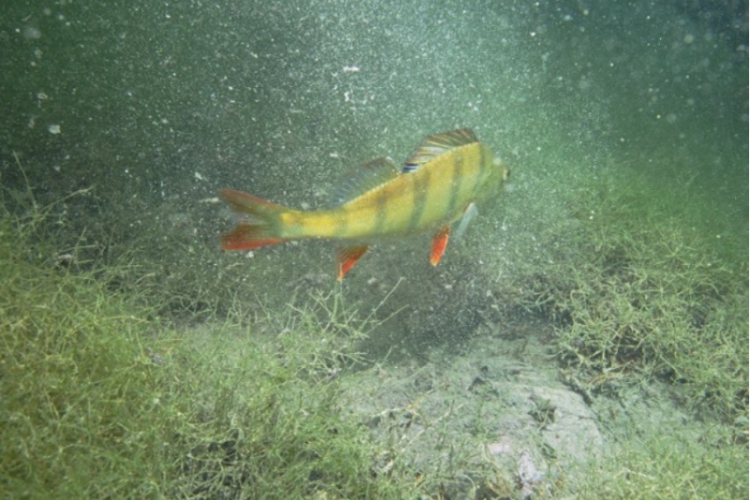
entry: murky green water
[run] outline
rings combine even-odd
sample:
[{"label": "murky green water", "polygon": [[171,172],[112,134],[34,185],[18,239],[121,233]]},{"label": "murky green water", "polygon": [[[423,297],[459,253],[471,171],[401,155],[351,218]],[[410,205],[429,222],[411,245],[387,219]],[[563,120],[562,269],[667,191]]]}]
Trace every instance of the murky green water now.
[{"label": "murky green water", "polygon": [[[507,242],[535,230],[533,222],[557,217],[561,197],[609,163],[701,195],[707,224],[744,251],[747,245],[747,22],[741,7],[657,2],[610,3],[600,2],[319,2],[289,2],[269,7],[266,3],[138,2],[119,7],[81,2],[14,4],[4,16],[2,36],[2,176],[7,185],[23,184],[12,155],[16,151],[35,190],[50,199],[93,185],[98,209],[123,215],[115,224],[128,226],[179,212],[198,213],[199,201],[214,196],[218,187],[230,186],[294,206],[322,206],[341,175],[358,163],[386,154],[401,162],[426,134],[468,126],[512,165],[517,195],[502,212],[485,219],[514,224],[503,242],[526,248],[528,241]],[[199,216],[206,223],[192,236],[206,246],[227,223],[205,209]],[[331,269],[316,258],[294,265],[295,276]],[[81,207],[70,222],[90,226],[91,206]],[[304,253],[289,251],[281,259],[293,262]]]},{"label": "murky green water", "polygon": [[[260,301],[282,316],[293,294],[323,293],[334,288],[333,244],[314,242],[260,249],[251,255],[220,253],[217,238],[233,224],[227,211],[214,200],[218,188],[231,187],[296,207],[322,207],[345,171],[383,154],[401,163],[425,135],[469,126],[511,166],[514,187],[483,208],[462,242],[451,242],[441,265],[434,269],[427,262],[429,242],[426,237],[374,247],[338,290],[370,312],[398,284],[390,299],[378,309],[379,320],[392,317],[362,347],[370,359],[426,362],[432,349],[469,345],[482,327],[518,320],[556,263],[563,267],[590,250],[592,263],[606,243],[587,250],[580,234],[648,234],[646,246],[662,257],[655,234],[666,226],[701,243],[711,264],[747,271],[748,243],[748,27],[746,2],[585,1],[527,2],[480,0],[468,2],[347,0],[214,2],[193,1],[155,2],[15,1],[5,7],[0,22],[0,178],[9,212],[23,212],[19,199],[30,187],[41,206],[85,190],[55,207],[49,237],[57,246],[49,260],[71,253],[82,268],[130,263],[140,267],[131,282],[166,300],[161,313],[197,324],[224,317],[238,295],[252,308]],[[530,314],[557,327],[570,327],[571,318],[540,306]],[[747,277],[739,277],[737,289],[717,290],[710,300],[747,289]],[[585,233],[588,222],[609,217],[604,231]],[[679,266],[658,261],[658,273],[679,275]],[[622,192],[622,215],[605,201]],[[700,313],[696,325],[714,317]]]}]

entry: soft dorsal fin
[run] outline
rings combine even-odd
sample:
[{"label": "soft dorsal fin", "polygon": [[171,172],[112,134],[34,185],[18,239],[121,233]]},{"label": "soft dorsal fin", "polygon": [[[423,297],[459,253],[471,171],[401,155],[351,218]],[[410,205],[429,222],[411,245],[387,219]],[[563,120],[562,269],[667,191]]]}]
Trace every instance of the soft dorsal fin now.
[{"label": "soft dorsal fin", "polygon": [[335,189],[331,198],[331,205],[337,206],[347,202],[356,197],[374,188],[399,176],[400,172],[390,158],[381,157],[351,169],[342,179],[339,184],[337,189]]},{"label": "soft dorsal fin", "polygon": [[471,129],[465,128],[456,130],[432,135],[424,139],[418,147],[406,161],[403,168],[403,172],[407,173],[416,170],[422,165],[454,148],[473,143],[478,142],[478,140]]}]

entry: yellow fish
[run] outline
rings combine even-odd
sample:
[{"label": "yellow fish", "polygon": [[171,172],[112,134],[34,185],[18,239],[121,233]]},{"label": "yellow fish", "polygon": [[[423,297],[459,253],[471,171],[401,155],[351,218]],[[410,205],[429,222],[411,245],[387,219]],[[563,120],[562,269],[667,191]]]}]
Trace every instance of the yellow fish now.
[{"label": "yellow fish", "polygon": [[342,241],[343,245],[337,253],[338,279],[341,280],[374,242],[428,232],[434,233],[430,258],[432,266],[438,264],[446,248],[450,231],[450,224],[463,217],[456,233],[459,237],[476,213],[475,202],[501,190],[511,171],[468,128],[428,136],[399,170],[390,159],[380,158],[365,164],[334,198],[334,208],[306,211],[279,205],[240,191],[224,189],[220,191],[222,198],[243,218],[233,230],[222,237],[222,249],[227,250],[247,250],[294,240],[315,238]]}]

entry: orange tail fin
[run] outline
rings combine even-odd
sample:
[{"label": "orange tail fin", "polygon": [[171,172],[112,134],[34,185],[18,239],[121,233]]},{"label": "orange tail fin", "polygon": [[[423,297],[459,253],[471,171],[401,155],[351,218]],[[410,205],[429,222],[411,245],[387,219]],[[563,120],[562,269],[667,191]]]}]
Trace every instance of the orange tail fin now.
[{"label": "orange tail fin", "polygon": [[290,209],[243,192],[229,189],[220,190],[220,195],[233,211],[247,218],[241,222],[230,232],[222,235],[221,248],[225,250],[248,250],[270,245],[280,244],[287,240],[280,237],[280,223],[279,218],[282,213]]}]

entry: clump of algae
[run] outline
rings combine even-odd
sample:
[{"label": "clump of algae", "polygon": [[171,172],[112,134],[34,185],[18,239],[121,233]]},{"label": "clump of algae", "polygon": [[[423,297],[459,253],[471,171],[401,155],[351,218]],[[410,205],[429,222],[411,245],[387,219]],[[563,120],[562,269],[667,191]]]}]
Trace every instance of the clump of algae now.
[{"label": "clump of algae", "polygon": [[[127,269],[69,266],[51,257],[59,254],[49,241],[49,212],[32,204],[22,220],[5,211],[0,226],[0,334],[4,346],[0,355],[1,433],[0,488],[12,498],[417,498],[414,478],[389,475],[372,465],[379,452],[338,405],[338,378],[357,358],[350,349],[369,329],[338,292],[256,317],[262,308],[237,295],[220,315],[206,302],[212,325],[179,329],[155,318],[180,298],[155,283],[145,290]],[[556,355],[581,392],[616,397],[655,378],[668,381],[686,406],[703,412],[707,422],[727,422],[736,432],[727,434],[718,423],[698,437],[641,426],[633,439],[623,440],[612,459],[593,467],[589,483],[575,486],[579,498],[741,498],[747,486],[747,296],[746,267],[720,255],[690,225],[671,216],[673,207],[651,207],[655,194],[637,183],[628,191],[620,178],[616,186],[585,185],[572,209],[581,222],[569,241],[571,252],[531,275],[518,276],[533,293],[530,304],[557,320]]]},{"label": "clump of algae", "polygon": [[723,254],[713,235],[700,230],[698,224],[669,201],[669,194],[632,177],[627,181],[619,179],[616,186],[590,186],[581,190],[575,210],[581,222],[578,233],[574,237],[578,251],[548,268],[543,285],[538,288],[537,302],[558,320],[557,357],[567,366],[590,378],[592,387],[606,389],[629,376],[659,378],[673,383],[684,403],[696,410],[730,421],[747,415],[748,355],[747,337],[748,273],[746,258]]},{"label": "clump of algae", "polygon": [[[603,427],[617,427],[618,443],[608,460],[596,466],[587,483],[576,486],[578,498],[738,498],[747,496],[748,424],[748,313],[747,250],[735,242],[723,241],[706,218],[711,203],[695,195],[689,203],[668,188],[676,183],[658,185],[630,172],[580,186],[568,206],[578,222],[552,259],[518,279],[530,291],[525,305],[555,321],[554,355],[561,364],[561,379],[596,408],[598,399],[610,398],[629,419],[613,419],[605,412],[599,415]],[[686,413],[681,426],[665,426],[660,420],[659,397],[667,397]],[[667,388],[666,395],[655,396],[655,383]],[[645,404],[651,411],[636,411]]]},{"label": "clump of algae", "polygon": [[5,212],[0,220],[0,275],[3,285],[0,289],[0,358],[2,403],[0,414],[3,426],[0,462],[2,489],[14,498],[72,498],[141,495],[145,498],[157,491],[167,472],[168,464],[162,461],[164,436],[170,421],[170,411],[156,403],[163,390],[161,376],[144,355],[144,340],[155,325],[146,320],[148,312],[132,307],[125,298],[106,294],[104,276],[92,273],[74,274],[70,269],[57,266],[46,256],[53,255],[35,237],[44,225],[45,212],[30,205],[30,216],[20,220]]},{"label": "clump of algae", "polygon": [[304,302],[280,315],[247,323],[238,301],[226,322],[209,328],[179,331],[153,314],[160,307],[157,296],[138,297],[137,287],[112,286],[111,279],[121,280],[122,270],[88,266],[91,271],[56,263],[54,245],[44,239],[47,211],[31,201],[21,218],[4,208],[0,224],[0,391],[3,400],[0,406],[0,489],[10,498],[399,498],[411,489],[407,482],[374,473],[371,466],[372,446],[361,430],[336,404],[337,375],[357,358],[349,352],[352,340],[365,333],[352,310],[335,294]]}]

